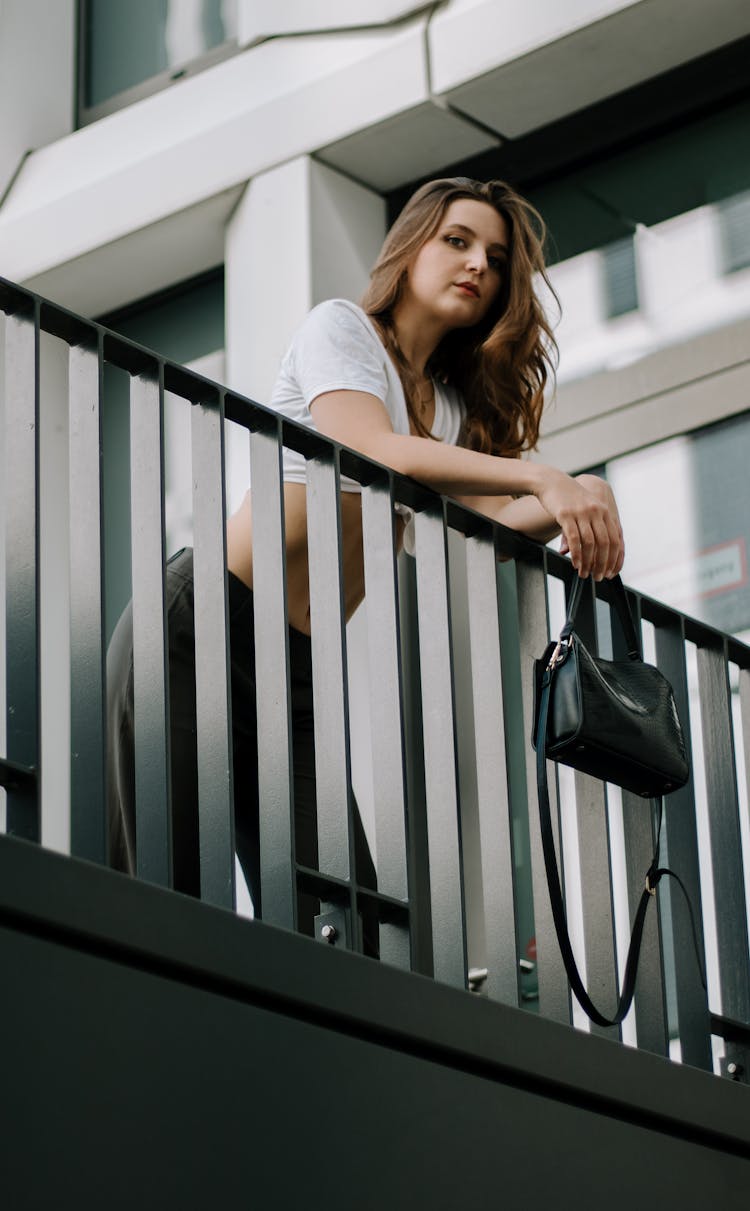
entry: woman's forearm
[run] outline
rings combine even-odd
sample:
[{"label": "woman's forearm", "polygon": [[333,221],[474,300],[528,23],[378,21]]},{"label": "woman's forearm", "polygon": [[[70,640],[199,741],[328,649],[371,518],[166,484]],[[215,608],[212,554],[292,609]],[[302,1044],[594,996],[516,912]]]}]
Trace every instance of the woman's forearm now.
[{"label": "woman's forearm", "polygon": [[517,459],[500,457],[424,439],[420,437],[382,433],[372,442],[367,452],[370,456],[401,473],[417,479],[442,494],[454,496],[501,496],[534,494],[537,490],[544,470],[541,466]]},{"label": "woman's forearm", "polygon": [[484,497],[530,496],[537,498],[537,508],[520,500],[506,516],[505,523],[540,537],[547,533],[545,516],[552,518],[563,534],[563,549],[569,550],[573,564],[582,576],[608,577],[620,571],[625,551],[615,502],[607,485],[591,476],[577,479],[545,464],[485,454],[416,436],[395,434],[382,401],[366,393],[340,390],[322,394],[310,406],[320,432],[446,495]]},{"label": "woman's forearm", "polygon": [[560,534],[560,527],[534,496],[526,496],[518,498],[470,496],[462,495],[456,498],[463,504],[510,528],[542,542],[547,542]]}]

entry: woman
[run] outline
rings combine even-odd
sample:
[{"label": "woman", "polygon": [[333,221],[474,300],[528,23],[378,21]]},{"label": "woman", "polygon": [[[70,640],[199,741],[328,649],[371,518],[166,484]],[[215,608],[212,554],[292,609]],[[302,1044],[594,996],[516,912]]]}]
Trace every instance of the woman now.
[{"label": "woman", "polygon": [[[606,483],[591,476],[571,477],[551,467],[519,457],[536,445],[554,341],[534,289],[534,274],[544,275],[541,219],[508,185],[457,178],[430,182],[417,191],[389,232],[361,306],[337,299],[315,308],[297,333],[284,360],[271,403],[285,415],[543,542],[562,532],[562,546],[581,576],[611,577],[620,571],[625,551],[615,501]],[[238,852],[257,911],[259,907],[254,662],[252,646],[252,513],[249,493],[226,527],[230,595],[236,834]],[[304,458],[285,450],[284,485],[298,861],[311,866],[316,861],[314,765],[305,474]],[[175,886],[194,895],[199,892],[191,552],[185,551],[168,566],[173,824]],[[113,865],[132,871],[134,856],[132,701],[132,639],[129,616],[123,616],[110,650],[110,818]],[[341,516],[345,611],[348,619],[365,595],[360,486],[342,476]],[[375,878],[360,825],[357,830],[358,876],[363,883]],[[406,521],[398,518],[398,541],[403,541]]]}]

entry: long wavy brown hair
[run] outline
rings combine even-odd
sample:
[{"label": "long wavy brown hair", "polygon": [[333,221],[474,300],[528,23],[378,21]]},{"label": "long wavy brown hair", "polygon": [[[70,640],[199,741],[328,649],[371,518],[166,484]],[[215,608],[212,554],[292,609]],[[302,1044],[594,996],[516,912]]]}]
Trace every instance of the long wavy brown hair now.
[{"label": "long wavy brown hair", "polygon": [[410,199],[388,233],[361,305],[376,325],[386,347],[398,369],[404,389],[408,412],[418,434],[429,436],[416,411],[418,377],[399,347],[392,313],[402,294],[409,267],[422,246],[436,233],[451,202],[465,197],[489,203],[505,221],[509,230],[508,259],[498,294],[483,320],[471,327],[454,329],[446,335],[430,357],[425,373],[455,386],[464,399],[467,412],[460,439],[461,445],[486,453],[516,458],[537,445],[546,384],[554,377],[558,350],[551,328],[535,289],[535,274],[543,279],[556,302],[556,296],[546,274],[544,255],[545,226],[536,209],[509,186],[501,181],[479,182],[460,177],[434,180],[421,186]]}]

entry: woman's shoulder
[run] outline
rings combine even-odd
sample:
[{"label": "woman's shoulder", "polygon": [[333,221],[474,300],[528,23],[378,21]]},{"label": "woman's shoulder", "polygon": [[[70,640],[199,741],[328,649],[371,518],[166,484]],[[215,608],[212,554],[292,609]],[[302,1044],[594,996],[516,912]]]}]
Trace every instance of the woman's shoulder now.
[{"label": "woman's shoulder", "polygon": [[311,310],[293,337],[288,353],[291,363],[296,365],[312,363],[316,364],[327,359],[345,358],[380,366],[384,364],[386,356],[385,349],[370,319],[361,307],[347,299],[335,298],[320,303]]},{"label": "woman's shoulder", "polygon": [[350,300],[342,298],[332,298],[317,304],[308,314],[299,332],[308,331],[337,331],[354,335],[359,338],[378,342],[378,336],[371,320],[360,306]]}]

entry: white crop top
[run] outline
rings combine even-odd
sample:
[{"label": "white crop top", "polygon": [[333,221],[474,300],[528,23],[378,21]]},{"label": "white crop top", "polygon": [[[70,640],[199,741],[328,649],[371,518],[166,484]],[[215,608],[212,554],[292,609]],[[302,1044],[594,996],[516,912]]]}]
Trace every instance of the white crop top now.
[{"label": "white crop top", "polygon": [[[370,319],[358,305],[342,298],[322,302],[312,310],[296,333],[282,363],[269,405],[290,419],[316,430],[310,406],[316,397],[327,391],[350,389],[370,393],[383,401],[396,434],[409,435],[409,421],[403,389],[399,375]],[[464,405],[457,391],[444,383],[434,381],[435,413],[431,434],[448,444],[457,444],[464,415]],[[304,455],[284,447],[283,454],[283,477],[285,481],[306,483],[306,471]],[[341,491],[360,492],[360,484],[342,474],[340,481]],[[404,543],[407,550],[413,550],[412,526],[408,525]],[[397,504],[396,510],[410,518],[411,511]]]}]

